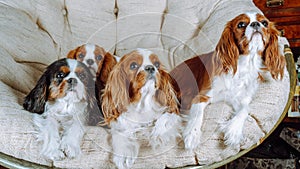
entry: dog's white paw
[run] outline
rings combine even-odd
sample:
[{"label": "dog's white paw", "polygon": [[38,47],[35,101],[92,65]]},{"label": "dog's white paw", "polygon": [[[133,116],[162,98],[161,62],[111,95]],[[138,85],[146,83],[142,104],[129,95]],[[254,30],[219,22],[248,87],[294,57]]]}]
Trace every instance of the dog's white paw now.
[{"label": "dog's white paw", "polygon": [[56,149],[55,149],[48,151],[49,152],[43,154],[44,157],[53,161],[57,161],[62,160],[65,158],[65,154],[60,150]]},{"label": "dog's white paw", "polygon": [[181,137],[180,133],[181,129],[181,121],[182,123],[181,117],[175,114],[176,113],[169,114],[171,113],[165,113],[156,121],[155,126],[152,131],[150,135],[150,138],[149,142],[152,147],[154,149],[160,146],[167,146],[176,143],[176,139],[177,137]]},{"label": "dog's white paw", "polygon": [[234,147],[235,146],[240,145],[240,144],[243,140],[243,135],[242,130],[243,132],[243,126],[238,126],[236,125],[240,123],[236,123],[235,118],[231,120],[224,124],[222,124],[220,128],[221,130],[224,134],[224,143],[225,145]]},{"label": "dog's white paw", "polygon": [[185,129],[183,135],[185,147],[185,149],[192,150],[196,148],[200,143],[201,133],[201,129],[196,127],[193,127],[189,129],[187,128]]},{"label": "dog's white paw", "polygon": [[118,168],[119,169],[126,169],[131,168],[135,161],[135,158],[130,156],[123,156],[115,155],[113,158],[113,160],[115,164]]},{"label": "dog's white paw", "polygon": [[78,145],[66,142],[62,142],[61,146],[60,147],[61,150],[65,153],[68,158],[74,158],[81,154],[81,150],[80,145]]},{"label": "dog's white paw", "polygon": [[161,137],[157,135],[153,135],[149,140],[149,143],[153,149],[155,149],[159,147],[160,146],[164,145],[165,144],[164,139],[163,141]]}]

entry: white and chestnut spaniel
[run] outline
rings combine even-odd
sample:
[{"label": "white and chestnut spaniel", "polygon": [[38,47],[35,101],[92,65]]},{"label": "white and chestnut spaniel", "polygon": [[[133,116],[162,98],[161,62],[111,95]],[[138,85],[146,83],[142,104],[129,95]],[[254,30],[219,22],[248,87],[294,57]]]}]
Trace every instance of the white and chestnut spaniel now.
[{"label": "white and chestnut spaniel", "polygon": [[106,123],[110,124],[112,137],[113,157],[113,161],[118,168],[130,168],[138,156],[140,144],[138,140],[137,133],[145,136],[150,145],[154,148],[172,143],[176,144],[176,138],[180,136],[181,120],[179,113],[177,97],[172,84],[171,78],[164,68],[157,55],[146,49],[138,49],[122,57],[120,61],[113,69],[108,79],[102,98],[102,108]]},{"label": "white and chestnut spaniel", "polygon": [[[108,76],[112,69],[116,64],[119,59],[118,57],[114,56],[108,52],[107,52],[101,47],[97,45],[88,43],[77,47],[69,52],[67,55],[67,58],[75,59],[83,63],[88,67],[92,74],[95,81],[96,89],[95,87],[96,97],[99,107],[101,107],[101,102],[100,98],[103,90],[105,86]],[[90,113],[89,125],[97,125],[98,123],[102,123],[103,119],[103,115],[98,113],[99,112],[90,112],[91,114]]]},{"label": "white and chestnut spaniel", "polygon": [[54,62],[50,65],[47,68],[43,75],[41,76],[36,85],[25,98],[23,105],[25,109],[33,113],[37,113],[33,117],[33,121],[37,130],[37,139],[43,143],[41,153],[46,159],[53,160],[60,160],[66,157],[69,158],[74,158],[81,153],[80,147],[85,131],[85,126],[89,117],[88,112],[98,110],[98,108],[95,97],[95,87],[92,75],[89,70],[84,64],[73,59],[68,59],[64,58]]},{"label": "white and chestnut spaniel", "polygon": [[248,118],[249,106],[257,90],[259,85],[263,80],[262,72],[269,72],[275,80],[281,79],[283,75],[285,64],[285,59],[283,55],[283,51],[278,43],[278,33],[273,24],[263,15],[259,13],[246,13],[238,16],[227,23],[214,52],[195,57],[185,61],[173,69],[170,74],[177,82],[177,89],[181,102],[181,108],[189,112],[187,120],[187,124],[183,132],[184,141],[186,149],[194,149],[199,145],[203,120],[203,114],[206,106],[211,103],[222,101],[226,102],[232,106],[234,113],[233,117],[219,126],[224,135],[225,144],[231,146],[239,145],[243,139],[243,128],[245,120]]},{"label": "white and chestnut spaniel", "polygon": [[77,47],[69,52],[67,55],[67,58],[75,59],[79,61],[84,63],[90,70],[95,79],[98,75],[102,76],[101,80],[105,82],[111,69],[112,69],[117,62],[118,58],[107,52],[101,47],[97,45],[88,43]]}]

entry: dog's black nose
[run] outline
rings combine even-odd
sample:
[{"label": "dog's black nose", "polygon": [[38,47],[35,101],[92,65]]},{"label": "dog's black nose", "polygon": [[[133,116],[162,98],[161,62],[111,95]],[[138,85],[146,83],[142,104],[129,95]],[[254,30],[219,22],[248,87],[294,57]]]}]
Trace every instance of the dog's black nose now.
[{"label": "dog's black nose", "polygon": [[155,70],[154,66],[150,65],[146,65],[148,66],[145,66],[144,70],[150,74],[152,74],[156,71]]},{"label": "dog's black nose", "polygon": [[260,27],[260,23],[258,22],[253,22],[249,25],[255,29],[258,29]]},{"label": "dog's black nose", "polygon": [[91,59],[88,59],[87,62],[88,65],[91,65],[95,62]]},{"label": "dog's black nose", "polygon": [[67,80],[68,83],[72,85],[76,85],[77,83],[77,79],[73,78],[71,78]]}]

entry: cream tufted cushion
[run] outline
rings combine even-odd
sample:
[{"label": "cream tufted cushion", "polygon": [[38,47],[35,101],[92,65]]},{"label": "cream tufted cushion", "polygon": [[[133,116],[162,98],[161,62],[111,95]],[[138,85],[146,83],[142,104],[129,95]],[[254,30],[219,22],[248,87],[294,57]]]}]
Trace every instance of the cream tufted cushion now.
[{"label": "cream tufted cushion", "polygon": [[[215,0],[211,1],[203,0],[138,0],[115,0],[91,0],[87,1],[81,0],[53,0],[49,1],[27,0],[22,1],[16,0],[1,0],[0,5],[0,94],[1,99],[0,106],[0,151],[10,156],[38,164],[66,168],[110,168],[114,166],[111,160],[111,152],[109,131],[99,127],[89,127],[82,146],[83,154],[74,160],[66,160],[50,163],[39,156],[39,150],[41,145],[37,143],[34,137],[34,130],[31,119],[33,114],[23,110],[22,105],[23,98],[34,86],[46,66],[59,58],[65,57],[68,51],[81,44],[88,42],[98,44],[116,55],[121,56],[135,48],[148,48],[158,54],[163,61],[168,70],[186,59],[198,54],[206,53],[213,50],[220,36],[226,22],[237,15],[246,11],[259,11],[250,0]],[[251,104],[251,115],[246,123],[244,134],[246,138],[241,147],[229,148],[222,144],[222,136],[218,129],[218,124],[231,116],[232,110],[227,104],[220,103],[208,106],[204,117],[205,121],[201,146],[195,153],[184,151],[182,140],[178,146],[172,145],[163,149],[153,150],[146,146],[141,149],[140,155],[133,167],[138,168],[150,168],[179,167],[196,164],[207,165],[221,161],[258,142],[260,138],[269,132],[277,121],[286,105],[289,92],[289,78],[287,70],[282,81],[275,81],[269,77],[267,82],[262,84],[254,100]],[[0,160],[0,164],[6,163]]]}]

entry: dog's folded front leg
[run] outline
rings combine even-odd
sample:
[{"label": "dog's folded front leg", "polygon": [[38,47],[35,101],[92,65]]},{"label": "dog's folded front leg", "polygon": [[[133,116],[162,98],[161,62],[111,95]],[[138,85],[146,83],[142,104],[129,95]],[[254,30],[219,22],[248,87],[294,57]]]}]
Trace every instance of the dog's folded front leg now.
[{"label": "dog's folded front leg", "polygon": [[196,103],[191,105],[191,108],[189,114],[187,118],[187,123],[185,128],[183,132],[184,141],[185,145],[185,148],[188,149],[192,150],[196,148],[200,143],[201,137],[201,133],[202,135],[201,129],[203,122],[204,109],[208,104],[208,102],[199,102],[201,103]]},{"label": "dog's folded front leg", "polygon": [[138,155],[140,146],[137,140],[134,136],[134,133],[132,133],[128,131],[121,132],[117,130],[113,129],[112,130],[112,137],[113,157],[113,161],[118,168],[121,169],[131,168]]},{"label": "dog's folded front leg", "polygon": [[74,158],[79,155],[81,154],[81,148],[80,148],[84,134],[85,128],[84,124],[80,123],[81,122],[77,119],[74,119],[74,120],[70,126],[65,126],[65,131],[62,136],[62,141],[60,147],[61,150],[65,153],[68,158]]},{"label": "dog's folded front leg", "polygon": [[57,121],[57,120],[50,116],[48,116],[45,118],[39,115],[35,115],[34,118],[34,122],[35,124],[38,128],[38,141],[42,141],[43,142],[43,146],[41,152],[41,153],[44,157],[53,161],[56,160],[61,160],[66,157],[65,156],[63,152],[59,149],[60,144],[59,125]]},{"label": "dog's folded front leg", "polygon": [[243,108],[237,112],[236,113],[233,118],[221,125],[220,130],[224,133],[225,145],[231,146],[235,146],[240,144],[242,142],[243,138],[243,133],[244,124],[246,120],[248,117],[248,113],[249,109],[247,108]]},{"label": "dog's folded front leg", "polygon": [[163,146],[172,144],[176,143],[176,138],[180,136],[181,124],[181,117],[178,115],[174,113],[165,113],[159,117],[157,120],[150,136],[150,140],[149,141],[152,148],[156,148],[159,146]]}]

